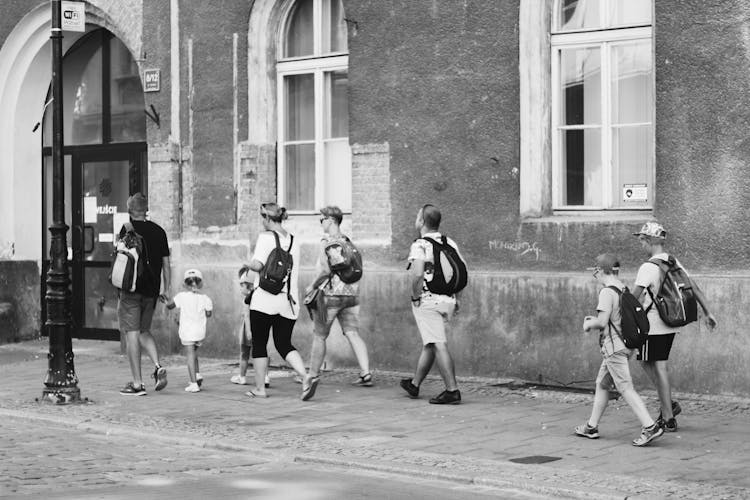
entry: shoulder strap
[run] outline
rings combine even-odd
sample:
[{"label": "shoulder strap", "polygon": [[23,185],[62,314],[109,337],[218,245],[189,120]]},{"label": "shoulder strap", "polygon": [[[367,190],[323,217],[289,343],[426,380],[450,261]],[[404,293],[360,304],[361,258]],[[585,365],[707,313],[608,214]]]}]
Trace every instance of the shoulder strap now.
[{"label": "shoulder strap", "polygon": [[275,232],[277,231],[269,231],[273,234],[275,241],[276,248],[280,248],[280,240],[278,234]]},{"label": "shoulder strap", "polygon": [[[294,237],[292,234],[288,234],[290,235],[290,241],[289,246],[287,250],[287,253],[290,253],[292,246]],[[275,231],[274,233],[276,236],[277,245],[280,244],[279,241],[278,234],[277,236]]]},{"label": "shoulder strap", "polygon": [[[618,335],[624,343],[624,339],[621,333],[615,326],[612,322],[610,317],[609,321],[608,319],[608,324],[610,328],[609,331],[609,336],[614,348],[613,340],[611,335],[611,331],[613,328]],[[607,288],[612,290],[616,292],[621,299],[623,291],[612,285],[607,287]],[[622,310],[620,314],[622,315]]]}]

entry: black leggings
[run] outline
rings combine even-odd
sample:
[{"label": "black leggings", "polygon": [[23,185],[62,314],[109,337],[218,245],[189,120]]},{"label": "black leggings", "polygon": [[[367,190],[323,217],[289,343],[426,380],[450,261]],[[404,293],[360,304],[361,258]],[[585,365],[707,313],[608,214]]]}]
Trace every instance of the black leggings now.
[{"label": "black leggings", "polygon": [[269,315],[259,311],[254,310],[250,310],[250,318],[252,337],[252,358],[267,358],[268,355],[266,346],[269,338],[269,333],[272,327],[274,344],[276,349],[284,360],[290,352],[296,350],[291,343],[291,338],[294,325],[296,320],[286,318],[280,315]]}]

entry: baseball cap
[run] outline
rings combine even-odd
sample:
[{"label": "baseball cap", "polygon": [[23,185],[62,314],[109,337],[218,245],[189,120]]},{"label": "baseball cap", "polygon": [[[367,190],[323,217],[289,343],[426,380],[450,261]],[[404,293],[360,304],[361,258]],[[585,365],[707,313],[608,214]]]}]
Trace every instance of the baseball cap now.
[{"label": "baseball cap", "polygon": [[612,274],[619,271],[620,267],[619,259],[615,255],[608,253],[604,253],[596,257],[594,267],[587,268],[587,270],[592,271],[598,268],[602,270],[606,274]]},{"label": "baseball cap", "polygon": [[647,236],[653,238],[662,238],[662,239],[666,237],[666,231],[662,225],[655,221],[650,221],[643,225],[639,232],[632,234],[635,236]]},{"label": "baseball cap", "polygon": [[139,192],[134,194],[127,199],[127,207],[129,211],[142,212],[146,212],[148,209],[148,202],[146,197],[141,193]]},{"label": "baseball cap", "polygon": [[202,281],[203,279],[202,273],[197,269],[189,269],[185,272],[183,280],[184,282],[190,278],[195,278]]}]

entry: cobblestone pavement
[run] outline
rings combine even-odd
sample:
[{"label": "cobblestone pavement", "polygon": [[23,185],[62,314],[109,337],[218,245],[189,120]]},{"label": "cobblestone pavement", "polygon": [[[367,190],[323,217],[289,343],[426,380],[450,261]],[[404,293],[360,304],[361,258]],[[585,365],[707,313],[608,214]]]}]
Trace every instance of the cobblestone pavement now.
[{"label": "cobblestone pavement", "polygon": [[[249,399],[243,394],[247,388],[227,383],[234,368],[225,360],[201,360],[206,389],[198,394],[184,394],[185,372],[182,358],[169,358],[169,386],[165,391],[138,398],[121,397],[116,391],[128,377],[127,359],[120,355],[118,344],[75,341],[76,367],[82,393],[94,404],[58,406],[37,403],[46,369],[46,343],[32,343],[0,348],[0,373],[6,383],[0,387],[0,417],[28,419],[36,426],[52,423],[99,435],[147,436],[156,434],[170,446],[191,445],[216,450],[240,450],[261,458],[402,474],[406,476],[450,480],[455,483],[518,489],[552,497],[601,498],[750,498],[750,480],[746,472],[750,451],[750,402],[745,399],[676,394],[683,407],[679,431],[661,438],[645,449],[629,445],[639,427],[629,408],[620,401],[611,404],[600,427],[603,437],[595,441],[573,437],[572,426],[584,421],[590,410],[591,395],[543,390],[532,387],[516,388],[506,380],[462,379],[463,405],[446,407],[406,398],[397,386],[398,373],[377,372],[375,388],[359,388],[348,385],[354,372],[341,370],[326,373],[312,402],[299,401],[300,388],[283,369],[274,371],[268,399]],[[429,379],[421,391],[427,396],[440,391],[438,379]],[[14,348],[31,354],[16,359],[6,353]],[[644,392],[652,412],[657,405],[653,393]]]}]

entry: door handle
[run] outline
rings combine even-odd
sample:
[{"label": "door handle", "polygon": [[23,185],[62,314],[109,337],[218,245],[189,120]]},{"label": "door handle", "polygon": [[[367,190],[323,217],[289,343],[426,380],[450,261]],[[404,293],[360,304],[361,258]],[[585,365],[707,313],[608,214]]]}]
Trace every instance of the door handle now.
[{"label": "door handle", "polygon": [[[95,230],[94,226],[88,225],[83,225],[83,235],[84,239],[83,252],[86,253],[90,253],[94,251],[95,243]],[[86,240],[87,230],[90,235],[90,246],[88,249],[86,246]]]}]

